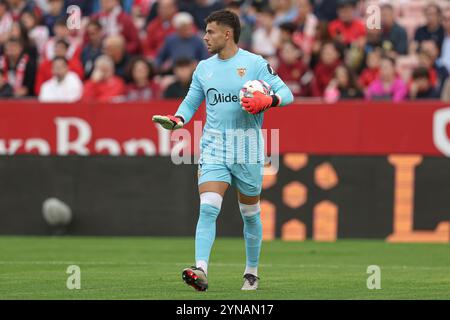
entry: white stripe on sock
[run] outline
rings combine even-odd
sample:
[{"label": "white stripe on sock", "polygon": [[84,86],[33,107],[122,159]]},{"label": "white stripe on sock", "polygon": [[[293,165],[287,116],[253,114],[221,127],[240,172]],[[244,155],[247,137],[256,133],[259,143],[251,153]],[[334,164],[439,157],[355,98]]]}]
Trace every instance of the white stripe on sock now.
[{"label": "white stripe on sock", "polygon": [[245,270],[244,275],[248,273],[257,276],[257,271],[258,267],[252,267],[246,266]]},{"label": "white stripe on sock", "polygon": [[200,261],[196,261],[196,267],[198,268],[202,268],[206,275],[207,273],[207,266],[208,266],[207,262],[203,260],[198,260]]}]

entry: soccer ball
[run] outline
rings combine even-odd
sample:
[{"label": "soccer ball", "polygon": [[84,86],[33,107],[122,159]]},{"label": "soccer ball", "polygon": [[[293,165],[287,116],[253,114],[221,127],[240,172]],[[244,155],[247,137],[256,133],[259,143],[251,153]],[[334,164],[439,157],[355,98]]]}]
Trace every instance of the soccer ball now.
[{"label": "soccer ball", "polygon": [[270,95],[272,92],[270,85],[265,82],[266,81],[260,80],[249,80],[244,84],[239,93],[239,98],[242,104],[242,98],[246,97],[250,98],[253,97],[253,93],[256,91],[262,92],[266,95]]}]

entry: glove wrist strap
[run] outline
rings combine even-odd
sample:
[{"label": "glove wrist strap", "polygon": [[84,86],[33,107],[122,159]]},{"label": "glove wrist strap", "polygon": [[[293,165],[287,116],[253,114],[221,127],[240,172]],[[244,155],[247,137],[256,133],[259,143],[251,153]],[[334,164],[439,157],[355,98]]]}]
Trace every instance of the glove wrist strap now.
[{"label": "glove wrist strap", "polygon": [[185,121],[183,117],[179,115],[175,115],[175,117],[178,117],[183,123],[184,125]]},{"label": "glove wrist strap", "polygon": [[272,99],[272,103],[271,103],[270,107],[276,107],[280,105],[281,101],[280,97],[277,95],[271,95]]}]

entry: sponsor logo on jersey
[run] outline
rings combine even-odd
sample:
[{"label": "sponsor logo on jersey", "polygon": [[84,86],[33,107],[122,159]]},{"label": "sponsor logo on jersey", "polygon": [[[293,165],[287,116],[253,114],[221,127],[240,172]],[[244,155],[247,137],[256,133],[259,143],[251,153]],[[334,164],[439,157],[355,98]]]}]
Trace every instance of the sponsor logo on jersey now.
[{"label": "sponsor logo on jersey", "polygon": [[237,95],[233,95],[230,93],[226,94],[219,92],[217,89],[213,88],[208,89],[208,90],[206,95],[209,105],[214,106],[218,104],[218,103],[222,103],[239,102],[239,98]]}]

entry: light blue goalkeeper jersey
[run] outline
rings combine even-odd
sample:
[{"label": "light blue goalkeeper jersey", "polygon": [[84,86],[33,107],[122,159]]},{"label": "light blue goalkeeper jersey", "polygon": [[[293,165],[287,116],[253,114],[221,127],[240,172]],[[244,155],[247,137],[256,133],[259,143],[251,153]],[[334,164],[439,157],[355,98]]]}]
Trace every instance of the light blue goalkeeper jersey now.
[{"label": "light blue goalkeeper jersey", "polygon": [[193,75],[192,81],[187,95],[177,110],[176,115],[184,117],[185,123],[189,122],[205,98],[206,100],[206,120],[200,145],[201,154],[199,163],[255,163],[260,163],[264,161],[264,146],[261,133],[261,129],[263,121],[263,113],[252,115],[241,108],[239,97],[239,92],[245,82],[252,80],[263,80],[271,86],[272,91],[281,98],[281,106],[289,104],[293,101],[293,96],[290,90],[273,70],[267,61],[260,56],[241,49],[232,57],[225,60],[219,58],[217,54],[199,63]]}]

